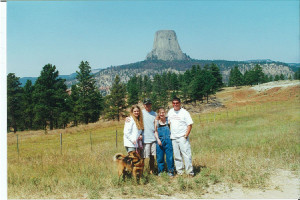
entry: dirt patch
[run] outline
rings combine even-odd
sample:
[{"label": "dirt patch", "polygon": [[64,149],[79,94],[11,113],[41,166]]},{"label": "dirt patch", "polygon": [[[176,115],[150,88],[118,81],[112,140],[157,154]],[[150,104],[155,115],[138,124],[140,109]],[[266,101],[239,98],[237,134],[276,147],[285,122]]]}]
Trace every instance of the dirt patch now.
[{"label": "dirt patch", "polygon": [[[300,100],[300,81],[279,81],[277,82],[273,82],[260,85],[259,87],[263,87],[266,89],[258,90],[254,89],[254,87],[247,86],[239,87],[229,87],[223,89],[215,95],[210,96],[209,103],[206,103],[206,99],[203,103],[198,101],[195,104],[194,102],[183,105],[188,111],[195,114],[199,113],[203,113],[220,110],[225,108],[230,109],[237,107],[250,105],[254,105],[267,102],[272,102],[292,100]],[[170,104],[170,108],[172,107]]]},{"label": "dirt patch", "polygon": [[282,81],[275,81],[262,84],[258,85],[257,85],[251,88],[257,91],[263,91],[271,89],[275,87],[287,87],[299,85],[298,86],[300,85],[300,82],[297,80],[292,81],[286,80]]},{"label": "dirt patch", "polygon": [[[221,92],[216,95],[217,99],[227,108],[232,108],[241,106],[252,105],[261,103],[266,102],[271,102],[293,100],[300,100],[300,87],[299,82],[290,81],[292,84],[286,84],[283,86],[277,85],[273,85],[264,90],[259,91],[254,89],[250,87],[244,87],[236,88],[234,87],[226,88]],[[284,83],[288,83],[287,81]]]},{"label": "dirt patch", "polygon": [[263,189],[253,189],[245,188],[240,185],[234,185],[230,186],[223,184],[218,184],[211,186],[205,195],[201,196],[201,198],[210,199],[210,198],[223,199],[253,199],[290,199],[288,198],[295,199],[299,199],[300,195],[300,189],[299,174],[298,176],[289,171],[284,170],[280,169],[275,172],[271,176],[267,187]]}]

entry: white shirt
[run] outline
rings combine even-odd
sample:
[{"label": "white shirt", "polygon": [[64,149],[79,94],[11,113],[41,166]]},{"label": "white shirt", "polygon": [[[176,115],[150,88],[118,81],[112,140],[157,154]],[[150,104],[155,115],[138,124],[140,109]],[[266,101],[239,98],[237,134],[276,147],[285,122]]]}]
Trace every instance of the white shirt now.
[{"label": "white shirt", "polygon": [[138,129],[134,120],[130,115],[130,121],[128,122],[125,121],[124,132],[124,137],[123,135],[124,142],[124,146],[127,147],[137,147],[137,141],[136,144],[133,144],[135,140],[136,142],[138,138],[142,131],[143,130],[138,130]]},{"label": "white shirt", "polygon": [[186,133],[188,125],[194,124],[191,117],[188,111],[187,111],[183,108],[179,109],[181,110],[175,111],[173,107],[168,113],[168,115],[171,125],[170,124],[171,132],[171,139],[176,139],[184,136]]}]

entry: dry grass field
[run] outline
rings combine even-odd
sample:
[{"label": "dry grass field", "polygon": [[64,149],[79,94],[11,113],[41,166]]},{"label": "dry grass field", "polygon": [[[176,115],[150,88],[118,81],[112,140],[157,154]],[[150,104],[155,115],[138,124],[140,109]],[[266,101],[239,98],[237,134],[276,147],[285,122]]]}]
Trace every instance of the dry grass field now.
[{"label": "dry grass field", "polygon": [[[284,171],[299,179],[300,143],[300,89],[299,85],[285,88],[274,88],[258,92],[249,87],[235,88],[227,88],[216,94],[216,98],[225,106],[192,114],[194,123],[190,139],[192,147],[193,164],[195,171],[195,177],[178,176],[170,179],[166,174],[160,177],[145,173],[139,183],[129,179],[125,181],[119,181],[115,164],[112,160],[113,155],[118,152],[126,153],[123,144],[123,122],[107,122],[101,121],[94,124],[83,125],[62,130],[55,130],[46,132],[40,131],[18,132],[18,150],[17,146],[17,136],[12,133],[7,134],[8,150],[8,198],[13,199],[41,199],[45,198],[58,199],[143,198],[220,198],[224,197],[235,198],[224,194],[239,188],[243,190],[264,191],[270,190],[284,193],[282,186],[272,181],[277,173]],[[60,133],[62,133],[62,149],[60,143]],[[277,198],[271,195],[264,198]],[[118,134],[116,145],[116,130]],[[256,198],[251,195],[247,198]]]}]

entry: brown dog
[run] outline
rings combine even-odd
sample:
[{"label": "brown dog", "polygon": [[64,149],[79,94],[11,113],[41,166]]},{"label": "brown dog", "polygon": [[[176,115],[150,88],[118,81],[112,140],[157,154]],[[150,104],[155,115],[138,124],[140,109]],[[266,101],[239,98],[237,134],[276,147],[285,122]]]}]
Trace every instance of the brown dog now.
[{"label": "brown dog", "polygon": [[131,175],[135,178],[139,178],[141,177],[143,173],[144,163],[144,159],[142,159],[138,153],[134,151],[130,151],[127,156],[124,155],[120,153],[117,153],[113,158],[113,160],[117,162],[118,166],[118,171],[119,179],[121,175],[123,175],[123,179],[125,179],[125,175],[128,174],[133,174]]}]

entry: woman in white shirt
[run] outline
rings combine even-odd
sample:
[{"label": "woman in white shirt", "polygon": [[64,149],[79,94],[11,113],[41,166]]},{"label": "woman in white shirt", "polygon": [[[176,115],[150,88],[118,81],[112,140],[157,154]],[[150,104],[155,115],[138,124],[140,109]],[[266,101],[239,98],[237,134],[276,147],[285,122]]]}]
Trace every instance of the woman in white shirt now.
[{"label": "woman in white shirt", "polygon": [[143,129],[144,129],[143,118],[142,112],[140,107],[138,105],[134,105],[131,107],[130,114],[130,120],[131,121],[127,122],[128,120],[125,121],[124,132],[124,145],[126,149],[127,152],[134,151],[139,147],[138,144],[139,140],[143,139],[142,138],[141,134]]}]

